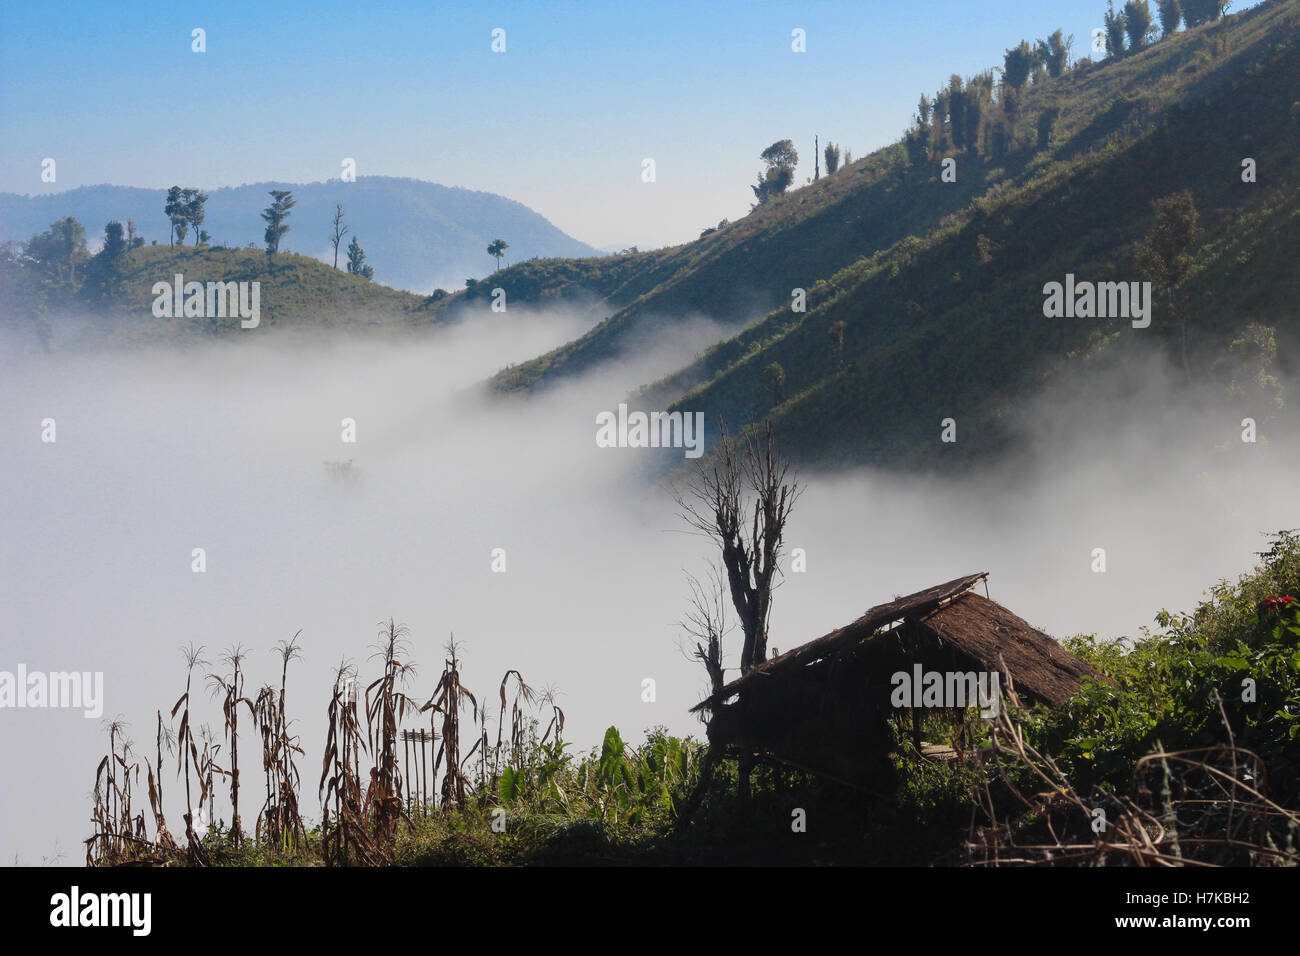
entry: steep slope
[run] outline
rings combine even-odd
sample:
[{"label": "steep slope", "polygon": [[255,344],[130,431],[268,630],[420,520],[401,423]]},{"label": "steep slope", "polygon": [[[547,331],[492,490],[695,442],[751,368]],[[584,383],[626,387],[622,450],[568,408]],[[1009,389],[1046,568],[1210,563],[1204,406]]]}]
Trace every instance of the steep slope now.
[{"label": "steep slope", "polygon": [[[900,187],[899,173],[906,161],[899,149],[891,147],[754,210],[751,214],[685,245],[629,256],[630,271],[606,289],[598,277],[604,273],[606,260],[589,260],[573,282],[600,292],[606,319],[582,338],[495,377],[491,385],[502,392],[531,390],[583,372],[620,353],[628,341],[650,329],[669,335],[673,323],[705,316],[737,330],[791,299],[794,288],[808,288],[816,281],[911,234],[928,232],[949,215],[962,209],[1006,173],[996,166],[975,166],[957,183],[922,204]],[[493,277],[492,284],[505,289],[513,302],[528,288],[534,275],[524,263]]]},{"label": "steep slope", "polygon": [[[1163,301],[1157,301],[1150,329],[1136,329],[1126,320],[1045,318],[1043,285],[1071,274],[1093,281],[1136,281],[1132,247],[1152,226],[1151,200],[1189,189],[1200,212],[1203,235],[1190,277],[1178,295],[1191,326],[1195,378],[1205,379],[1230,342],[1252,320],[1276,328],[1280,367],[1294,370],[1300,361],[1300,285],[1292,257],[1300,242],[1300,116],[1295,92],[1300,75],[1300,3],[1286,0],[1174,37],[1130,58],[1069,74],[1030,93],[1022,126],[1048,105],[1065,106],[1051,146],[1025,162],[1024,173],[994,189],[924,238],[911,237],[813,287],[808,312],[777,311],[646,393],[641,400],[651,405],[681,396],[674,406],[740,422],[766,413],[773,404],[761,371],[775,361],[787,374],[784,396],[771,415],[789,448],[802,459],[827,463],[887,462],[898,465],[932,465],[942,459],[959,463],[1002,448],[1021,402],[1067,361],[1104,351],[1116,356],[1157,348],[1176,355],[1180,328]],[[943,188],[934,165],[905,172],[899,185],[923,203]],[[940,444],[941,419],[958,418],[963,436],[955,445]],[[838,370],[829,331],[844,321],[844,371]],[[1249,156],[1259,167],[1258,183],[1242,182],[1242,161]]]},{"label": "steep slope", "polygon": [[[401,178],[365,175],[348,184],[338,180],[308,184],[264,183],[210,190],[204,225],[214,244],[236,247],[262,243],[264,224],[259,215],[269,203],[269,189],[291,189],[297,202],[289,218],[290,229],[280,248],[333,263],[333,250],[328,240],[335,203],[343,203],[350,231],[343,244],[356,235],[379,279],[390,286],[427,294],[437,286],[459,290],[467,277],[483,276],[497,266],[485,249],[494,238],[504,238],[510,245],[507,255],[514,261],[539,256],[581,257],[595,254],[595,249],[569,236],[523,204],[498,195]],[[133,219],[143,235],[167,245],[168,223],[163,213],[166,191],[104,185],[37,197],[0,194],[0,240],[24,241],[65,215],[77,218],[93,238],[101,235],[106,221]]]}]

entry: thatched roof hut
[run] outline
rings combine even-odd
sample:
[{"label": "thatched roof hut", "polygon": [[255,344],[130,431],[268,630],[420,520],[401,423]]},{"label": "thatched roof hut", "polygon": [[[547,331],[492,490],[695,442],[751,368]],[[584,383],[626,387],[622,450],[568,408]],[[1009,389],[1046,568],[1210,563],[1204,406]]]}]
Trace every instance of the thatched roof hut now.
[{"label": "thatched roof hut", "polygon": [[893,781],[888,755],[892,740],[887,721],[900,712],[891,702],[895,673],[911,673],[918,664],[927,672],[997,674],[1004,689],[1010,679],[1019,695],[1058,707],[1079,690],[1084,676],[1100,677],[1092,668],[1012,612],[972,590],[988,576],[981,571],[872,608],[855,622],[763,663],[726,685],[691,710],[707,715],[710,745],[729,753],[758,756],[874,790],[891,789]]}]

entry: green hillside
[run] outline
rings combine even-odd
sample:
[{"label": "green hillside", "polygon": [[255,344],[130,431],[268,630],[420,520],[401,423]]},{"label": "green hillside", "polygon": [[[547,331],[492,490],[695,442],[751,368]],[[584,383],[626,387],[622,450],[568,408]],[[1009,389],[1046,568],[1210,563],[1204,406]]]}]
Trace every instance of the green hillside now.
[{"label": "green hillside", "polygon": [[241,330],[239,317],[154,317],[155,282],[173,283],[179,273],[185,282],[258,282],[259,330],[281,327],[372,329],[401,329],[426,327],[446,320],[425,308],[426,298],[390,288],[304,256],[280,252],[272,264],[261,249],[144,246],[125,252],[117,273],[106,283],[98,272],[97,256],[79,263],[79,274],[69,278],[44,273],[40,268],[5,259],[0,290],[0,311],[11,324],[33,323],[39,334],[47,340],[57,325],[73,317],[90,318],[89,335],[116,344],[191,338],[197,335],[229,335]]},{"label": "green hillside", "polygon": [[984,166],[970,169],[957,183],[922,202],[899,185],[905,158],[899,149],[891,147],[761,206],[742,219],[714,229],[695,242],[647,253],[583,260],[540,260],[515,266],[486,281],[507,291],[511,301],[544,301],[564,298],[563,287],[569,281],[586,296],[597,295],[608,318],[582,338],[497,375],[492,386],[505,392],[543,387],[565,376],[578,374],[621,352],[623,339],[646,322],[665,330],[674,322],[705,317],[739,329],[790,300],[793,288],[802,288],[912,234],[924,234],[983,193],[1005,170]]},{"label": "green hillside", "polygon": [[[1100,350],[1116,356],[1158,348],[1178,357],[1180,331],[1158,289],[1151,328],[1134,330],[1126,320],[1044,318],[1042,286],[1071,274],[1090,281],[1139,281],[1133,248],[1153,227],[1152,201],[1189,189],[1202,225],[1190,274],[1177,295],[1188,323],[1193,379],[1203,379],[1252,320],[1275,329],[1280,369],[1298,366],[1297,273],[1290,256],[1300,245],[1300,110],[1296,92],[1300,71],[1300,1],[1275,0],[1213,24],[1181,32],[1129,56],[1076,67],[1026,86],[1001,142],[911,157],[903,141],[756,210],[743,220],[694,243],[637,260],[642,273],[620,284],[611,305],[641,294],[580,340],[500,375],[492,383],[500,390],[534,387],[615,354],[634,318],[743,313],[747,303],[763,303],[773,311],[638,397],[642,404],[687,409],[740,422],[768,413],[773,400],[761,372],[775,361],[787,378],[774,418],[788,447],[805,461],[930,464],[938,453],[961,459],[1000,448],[1018,405],[1053,372]],[[963,436],[956,446],[939,445],[940,420],[959,417]],[[940,162],[946,155],[957,159],[957,183],[940,181]],[[807,312],[791,311],[790,290],[808,289]],[[1242,160],[1257,161],[1258,182],[1242,182]],[[841,370],[830,329],[844,322]],[[1048,109],[1058,117],[1040,139],[1040,120]]]},{"label": "green hillside", "polygon": [[[1063,113],[1048,149],[1019,157],[1025,167],[925,237],[907,239],[814,287],[808,312],[777,311],[650,391],[644,401],[680,397],[676,406],[739,422],[766,412],[772,402],[761,371],[774,361],[787,373],[783,401],[774,410],[774,420],[791,450],[805,460],[930,465],[940,453],[961,460],[1000,448],[1017,405],[1064,364],[1104,351],[1115,356],[1159,348],[1176,355],[1181,330],[1158,295],[1151,328],[1135,330],[1127,320],[1044,318],[1043,285],[1071,274],[1095,281],[1137,281],[1133,247],[1152,229],[1152,200],[1189,189],[1199,210],[1202,233],[1189,277],[1177,293],[1190,328],[1192,378],[1203,380],[1251,321],[1275,329],[1280,367],[1294,370],[1300,341],[1299,278],[1292,258],[1300,242],[1300,109],[1295,100],[1300,70],[1300,4],[1286,1],[1180,35],[1122,61],[1068,74],[1031,92],[1022,126],[1034,123],[1033,111],[1059,105]],[[933,164],[902,174],[903,185],[920,200],[945,189]],[[938,442],[941,419],[960,418],[962,439],[950,447]],[[836,369],[829,328],[844,321],[844,371]],[[1261,172],[1255,184],[1241,181],[1243,157],[1253,158]]]}]

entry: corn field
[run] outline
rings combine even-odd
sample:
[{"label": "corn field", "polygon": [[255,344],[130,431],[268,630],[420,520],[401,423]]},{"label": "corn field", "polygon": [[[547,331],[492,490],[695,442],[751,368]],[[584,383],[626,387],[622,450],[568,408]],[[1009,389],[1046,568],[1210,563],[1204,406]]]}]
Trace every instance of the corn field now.
[{"label": "corn field", "polygon": [[[492,698],[474,694],[464,682],[460,647],[453,638],[445,647],[441,669],[427,696],[417,693],[418,676],[406,628],[391,620],[381,623],[369,660],[379,673],[363,687],[357,666],[344,659],[335,668],[324,715],[326,723],[318,789],[320,821],[311,826],[303,814],[300,763],[308,758],[290,715],[292,665],[304,658],[300,632],[275,646],[276,677],[248,693],[250,650],[232,645],[210,665],[203,647],[183,647],[184,690],[167,717],[157,710],[153,754],[140,759],[121,716],[105,723],[109,751],[97,764],[93,794],[92,835],[85,840],[87,865],[207,865],[266,862],[334,866],[384,866],[417,855],[429,842],[472,827],[505,843],[516,830],[536,835],[585,823],[607,828],[671,819],[695,781],[704,746],[654,730],[642,748],[629,748],[611,726],[599,749],[578,757],[564,737],[565,715],[553,685],[535,689],[517,669],[507,670]],[[261,803],[249,833],[240,812],[241,794],[246,805],[249,742],[261,746]],[[222,717],[219,731],[196,725],[191,693],[197,679],[205,680]],[[164,814],[164,784],[174,780],[183,799],[184,838],[173,837]],[[230,808],[229,822],[216,816],[218,791]],[[148,808],[139,796],[143,768]]]}]

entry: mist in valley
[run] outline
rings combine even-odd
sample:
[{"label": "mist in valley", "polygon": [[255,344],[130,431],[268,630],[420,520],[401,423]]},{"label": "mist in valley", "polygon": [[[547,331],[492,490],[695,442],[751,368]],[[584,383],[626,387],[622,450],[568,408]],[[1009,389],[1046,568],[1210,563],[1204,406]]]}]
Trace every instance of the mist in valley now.
[{"label": "mist in valley", "polygon": [[[681,450],[597,448],[595,416],[690,359],[719,335],[708,322],[683,325],[575,382],[529,398],[489,399],[479,384],[506,364],[529,359],[586,331],[588,317],[510,310],[417,338],[322,337],[268,330],[182,348],[38,354],[6,342],[0,351],[0,478],[6,503],[0,523],[0,596],[5,610],[2,670],[103,671],[105,717],[124,717],[138,757],[152,756],[155,711],[168,713],[185,688],[181,644],[202,644],[211,663],[231,644],[247,646],[248,692],[279,677],[272,646],[302,630],[303,660],[289,669],[287,703],[302,745],[303,810],[317,822],[316,785],[333,670],[345,659],[358,665],[362,687],[378,673],[369,656],[381,620],[406,624],[418,676],[405,690],[422,703],[433,690],[451,634],[460,643],[465,683],[495,711],[496,688],[510,667],[535,686],[555,685],[574,747],[586,751],[613,724],[633,743],[655,724],[702,737],[703,727],[686,711],[707,692],[707,675],[682,649],[688,573],[706,574],[710,542],[689,532],[664,486],[649,481],[648,456],[682,456]],[[1021,413],[1027,447],[995,468],[935,478],[800,470],[806,489],[794,512],[785,545],[805,550],[807,571],[786,574],[775,599],[770,644],[784,651],[851,621],[873,604],[975,571],[988,571],[990,595],[1049,634],[1134,638],[1160,608],[1188,610],[1214,581],[1249,569],[1267,531],[1300,526],[1300,455],[1291,411],[1260,425],[1260,443],[1241,442],[1240,416],[1224,404],[1173,398],[1178,371],[1146,358],[1123,365],[1106,381],[1062,382]],[[0,710],[1,861],[82,863],[96,766],[108,744],[100,724],[76,710]],[[262,798],[252,727],[241,764],[242,816],[250,828]],[[169,759],[163,780],[172,832],[183,833],[183,784]],[[199,690],[193,710],[220,737],[220,705]],[[344,418],[356,421],[356,443],[341,442]],[[1093,572],[1094,548],[1106,549],[1107,572]],[[40,441],[46,418],[56,421],[57,442]],[[191,571],[194,548],[205,550],[206,572]],[[493,549],[505,549],[505,573],[493,571]],[[737,663],[738,632],[725,661]]]}]

